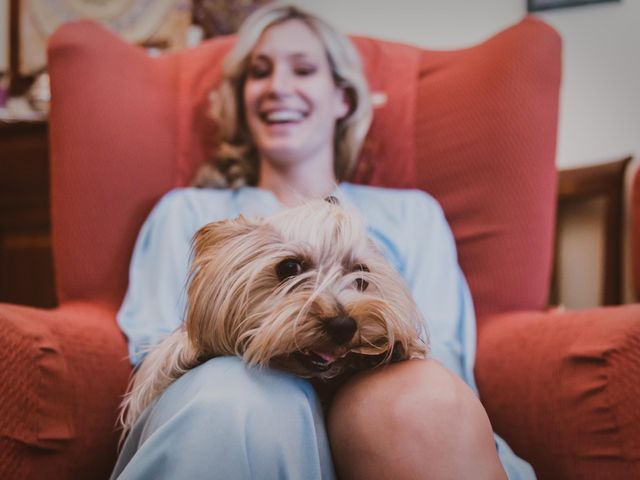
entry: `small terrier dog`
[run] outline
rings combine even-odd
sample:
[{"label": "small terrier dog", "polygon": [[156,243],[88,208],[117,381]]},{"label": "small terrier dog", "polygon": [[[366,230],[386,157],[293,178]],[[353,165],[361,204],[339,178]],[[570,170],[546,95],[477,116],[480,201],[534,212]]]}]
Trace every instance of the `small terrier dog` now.
[{"label": "small terrier dog", "polygon": [[334,196],[326,200],[315,200],[264,219],[250,220],[244,217],[212,223],[202,228],[194,235],[186,317],[183,326],[158,345],[143,362],[122,405],[121,418],[125,434],[145,408],[173,382],[187,371],[216,356],[236,355],[250,365],[275,367],[323,383],[330,383],[356,371],[406,359],[426,357],[427,352],[426,333],[423,320],[404,282],[371,241],[359,216],[339,205]]}]

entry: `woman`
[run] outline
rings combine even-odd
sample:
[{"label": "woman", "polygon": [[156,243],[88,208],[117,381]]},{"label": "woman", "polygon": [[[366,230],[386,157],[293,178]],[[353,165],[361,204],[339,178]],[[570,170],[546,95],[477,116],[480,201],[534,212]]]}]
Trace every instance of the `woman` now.
[{"label": "woman", "polygon": [[184,305],[184,289],[191,236],[204,223],[238,215],[266,215],[309,198],[336,196],[360,210],[375,241],[403,276],[429,324],[434,360],[408,361],[362,374],[338,390],[325,422],[314,391],[306,381],[278,371],[248,369],[235,357],[215,358],[183,375],[132,426],[113,474],[114,478],[284,478],[299,479],[342,478],[448,478],[505,479],[505,468],[511,478],[533,478],[532,469],[513,454],[500,439],[494,440],[488,418],[472,390],[475,323],[468,289],[458,267],[452,235],[437,202],[421,192],[389,190],[338,183],[350,173],[370,121],[371,111],[367,89],[354,48],[321,19],[292,7],[272,3],[252,14],[239,33],[238,42],[225,61],[216,114],[222,125],[218,167],[201,172],[198,183],[222,183],[234,189],[182,189],[167,194],[155,208],[142,229],[132,259],[129,290],[117,319],[129,339],[132,363],[139,364],[147,347],[179,325]]}]

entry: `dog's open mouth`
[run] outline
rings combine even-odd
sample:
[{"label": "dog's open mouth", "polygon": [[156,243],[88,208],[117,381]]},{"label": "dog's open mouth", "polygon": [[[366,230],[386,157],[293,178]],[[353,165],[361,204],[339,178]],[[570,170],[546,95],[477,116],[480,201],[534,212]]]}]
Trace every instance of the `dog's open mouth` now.
[{"label": "dog's open mouth", "polygon": [[298,352],[297,355],[300,362],[306,367],[312,370],[321,371],[326,371],[331,367],[333,363],[347,355],[348,351],[345,347],[339,347],[332,350],[306,350],[302,352]]}]

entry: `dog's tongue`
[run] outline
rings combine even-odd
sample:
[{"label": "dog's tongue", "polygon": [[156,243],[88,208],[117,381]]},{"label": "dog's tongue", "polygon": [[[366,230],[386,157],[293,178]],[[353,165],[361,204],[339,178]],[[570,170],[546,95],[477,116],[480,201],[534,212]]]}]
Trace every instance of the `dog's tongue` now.
[{"label": "dog's tongue", "polygon": [[331,363],[345,356],[347,352],[347,348],[342,347],[333,351],[329,351],[325,352],[321,351],[314,351],[314,353],[324,360],[327,363]]}]

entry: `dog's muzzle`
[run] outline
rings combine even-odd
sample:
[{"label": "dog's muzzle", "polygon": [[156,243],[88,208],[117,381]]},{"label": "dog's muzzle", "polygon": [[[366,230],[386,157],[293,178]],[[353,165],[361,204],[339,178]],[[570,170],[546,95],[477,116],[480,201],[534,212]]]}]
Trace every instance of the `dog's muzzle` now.
[{"label": "dog's muzzle", "polygon": [[343,345],[349,342],[353,337],[357,329],[357,325],[354,319],[345,315],[338,315],[340,316],[331,317],[324,320],[323,325],[325,331],[328,335],[330,339],[338,345]]}]

